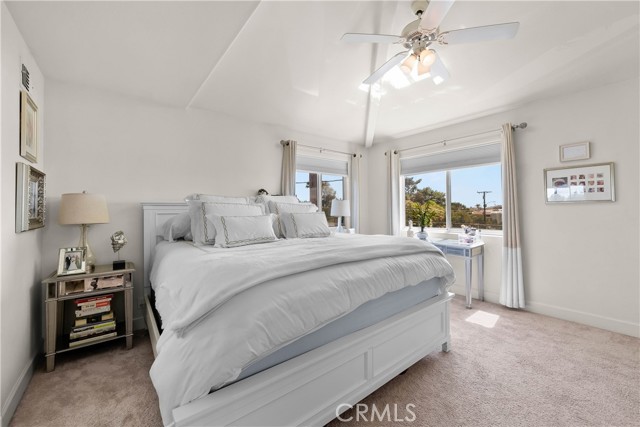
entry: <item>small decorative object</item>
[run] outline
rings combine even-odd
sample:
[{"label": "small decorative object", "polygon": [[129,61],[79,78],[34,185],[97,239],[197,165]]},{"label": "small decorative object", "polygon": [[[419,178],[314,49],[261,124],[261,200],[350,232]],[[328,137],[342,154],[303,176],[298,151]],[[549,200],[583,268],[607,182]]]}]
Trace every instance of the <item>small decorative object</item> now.
[{"label": "small decorative object", "polygon": [[95,264],[95,257],[88,243],[88,229],[90,224],[103,224],[109,222],[109,217],[106,199],[103,195],[84,193],[74,193],[62,194],[60,204],[58,220],[61,225],[80,225],[81,229],[80,244],[77,246],[86,248],[86,265],[87,271],[93,271]]},{"label": "small decorative object", "polygon": [[113,262],[113,270],[125,269],[125,261],[120,259],[119,251],[126,245],[127,241],[123,231],[116,231],[111,237],[111,245],[113,250],[117,255],[118,259]]},{"label": "small decorative object", "polygon": [[350,216],[350,208],[349,201],[347,200],[333,199],[331,205],[331,210],[330,215],[334,217],[338,217],[338,220],[336,232],[341,233],[349,231],[342,226],[342,216]]},{"label": "small decorative object", "polygon": [[604,163],[571,167],[553,168],[544,169],[545,195],[546,204],[561,203],[586,202],[591,201],[615,201],[614,180],[614,162]]},{"label": "small decorative object", "polygon": [[45,174],[34,168],[26,164],[18,162],[17,167],[16,192],[16,233],[44,227],[45,223]]},{"label": "small decorative object", "polygon": [[20,155],[33,163],[38,163],[38,143],[37,120],[37,106],[26,91],[22,90],[21,95],[20,124]]},{"label": "small decorative object", "polygon": [[263,189],[259,189],[258,191],[258,195],[269,195],[269,192],[267,190]]},{"label": "small decorative object", "polygon": [[413,225],[413,221],[409,219],[408,224],[407,237],[414,237]]},{"label": "small decorative object", "polygon": [[590,158],[590,149],[589,142],[579,142],[581,143],[568,144],[560,146],[560,161],[562,162],[578,160],[585,160]]},{"label": "small decorative object", "polygon": [[59,276],[86,273],[86,251],[84,247],[71,247],[69,248],[61,248],[59,252],[59,260],[57,274]]}]

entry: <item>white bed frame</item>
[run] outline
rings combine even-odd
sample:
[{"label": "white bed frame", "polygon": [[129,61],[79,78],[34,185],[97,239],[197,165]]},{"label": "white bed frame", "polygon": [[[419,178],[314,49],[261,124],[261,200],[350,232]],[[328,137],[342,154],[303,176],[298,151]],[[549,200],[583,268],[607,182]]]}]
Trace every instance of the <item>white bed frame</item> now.
[{"label": "white bed frame", "polygon": [[[324,425],[337,416],[336,409],[344,410],[355,404],[425,356],[435,350],[450,351],[450,300],[454,294],[446,293],[415,306],[390,318],[282,363],[175,409],[173,413],[176,426],[211,426],[226,425],[263,426]],[[147,307],[145,316],[155,356],[158,331],[148,298],[150,291],[149,274],[155,246],[160,238],[162,225],[169,218],[188,209],[185,203],[143,203],[144,225],[144,282]],[[388,402],[402,404],[407,402]]]}]

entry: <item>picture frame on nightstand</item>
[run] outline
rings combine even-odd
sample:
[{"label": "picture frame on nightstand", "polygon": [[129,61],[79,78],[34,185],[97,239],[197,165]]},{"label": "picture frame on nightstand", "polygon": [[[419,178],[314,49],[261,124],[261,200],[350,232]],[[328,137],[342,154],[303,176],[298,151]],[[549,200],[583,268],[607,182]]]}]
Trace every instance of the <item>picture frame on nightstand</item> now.
[{"label": "picture frame on nightstand", "polygon": [[58,276],[62,276],[86,273],[86,248],[82,247],[72,247],[68,248],[61,248],[59,251],[59,259],[57,273]]}]

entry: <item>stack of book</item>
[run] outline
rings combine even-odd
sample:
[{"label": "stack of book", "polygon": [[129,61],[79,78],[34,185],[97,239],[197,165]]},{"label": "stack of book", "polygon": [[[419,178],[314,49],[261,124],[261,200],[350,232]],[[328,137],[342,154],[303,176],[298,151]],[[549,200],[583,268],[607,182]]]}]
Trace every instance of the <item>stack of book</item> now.
[{"label": "stack of book", "polygon": [[105,338],[117,336],[116,321],[111,306],[111,301],[114,295],[110,294],[93,297],[77,299],[74,301],[76,305],[75,316],[75,323],[70,333],[69,347],[73,347],[101,340]]}]

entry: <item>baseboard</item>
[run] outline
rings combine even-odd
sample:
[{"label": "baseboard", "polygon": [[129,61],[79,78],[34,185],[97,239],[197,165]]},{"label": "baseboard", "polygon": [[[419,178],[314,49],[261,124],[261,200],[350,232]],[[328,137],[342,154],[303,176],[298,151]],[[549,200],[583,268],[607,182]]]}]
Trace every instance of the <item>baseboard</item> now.
[{"label": "baseboard", "polygon": [[133,319],[133,329],[134,331],[141,330],[146,330],[147,328],[146,321],[145,323],[145,318],[142,316]]},{"label": "baseboard", "polygon": [[37,354],[32,358],[31,362],[27,364],[21,373],[17,381],[12,388],[6,400],[2,406],[1,415],[1,423],[2,427],[7,427],[14,414],[21,399],[33,375],[37,359],[41,355]]},{"label": "baseboard", "polygon": [[531,302],[526,302],[526,310],[532,312],[587,325],[635,337],[640,337],[640,324],[635,323],[575,310],[565,308],[541,303]]}]

